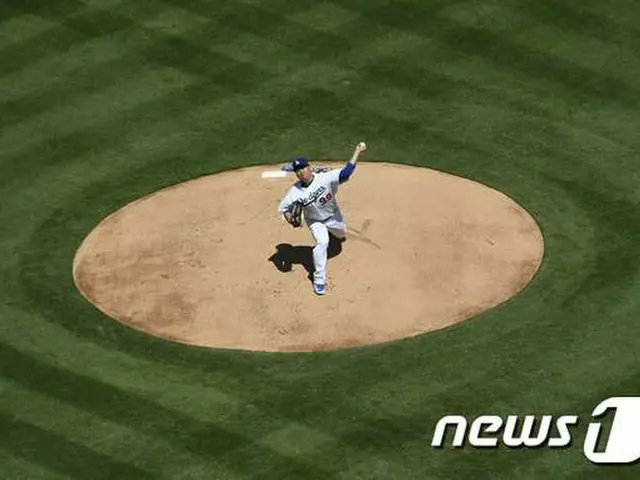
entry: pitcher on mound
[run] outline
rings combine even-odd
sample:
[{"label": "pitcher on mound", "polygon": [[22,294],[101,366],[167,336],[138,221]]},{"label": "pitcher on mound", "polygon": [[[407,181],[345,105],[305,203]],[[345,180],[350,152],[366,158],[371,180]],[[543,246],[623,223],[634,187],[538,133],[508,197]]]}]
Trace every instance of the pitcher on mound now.
[{"label": "pitcher on mound", "polygon": [[346,238],[347,228],[344,218],[340,210],[336,197],[339,186],[346,182],[354,172],[359,155],[366,149],[366,143],[360,142],[356,147],[352,156],[342,168],[318,172],[314,172],[306,158],[300,157],[293,160],[291,167],[299,181],[291,186],[279,204],[278,211],[286,221],[296,228],[301,226],[301,219],[302,213],[315,241],[313,252],[314,268],[313,279],[313,286],[316,294],[321,295],[325,293],[326,279],[327,250],[329,243],[329,232],[341,241]]}]

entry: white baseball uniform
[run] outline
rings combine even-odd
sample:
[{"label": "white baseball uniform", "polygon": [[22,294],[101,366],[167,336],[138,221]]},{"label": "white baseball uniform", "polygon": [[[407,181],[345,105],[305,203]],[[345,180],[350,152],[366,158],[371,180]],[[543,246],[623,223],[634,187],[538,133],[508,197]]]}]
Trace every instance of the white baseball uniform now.
[{"label": "white baseball uniform", "polygon": [[347,227],[336,200],[337,192],[340,184],[347,180],[350,170],[345,176],[344,169],[333,169],[328,171],[315,173],[309,185],[304,185],[299,181],[292,185],[280,203],[278,210],[280,214],[286,212],[294,202],[301,200],[303,204],[303,215],[315,241],[315,246],[313,250],[314,268],[314,283],[324,285],[326,281],[327,250],[329,242],[329,232],[340,239],[345,239],[347,231]]}]

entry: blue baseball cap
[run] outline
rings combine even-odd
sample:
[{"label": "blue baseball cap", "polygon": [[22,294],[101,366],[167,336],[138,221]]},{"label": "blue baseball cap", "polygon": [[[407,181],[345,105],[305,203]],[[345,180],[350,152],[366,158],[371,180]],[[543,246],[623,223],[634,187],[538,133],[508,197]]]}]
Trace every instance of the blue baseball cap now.
[{"label": "blue baseball cap", "polygon": [[292,167],[293,171],[297,171],[302,169],[308,166],[309,162],[307,158],[303,157],[299,157],[295,159],[294,159],[292,163]]}]

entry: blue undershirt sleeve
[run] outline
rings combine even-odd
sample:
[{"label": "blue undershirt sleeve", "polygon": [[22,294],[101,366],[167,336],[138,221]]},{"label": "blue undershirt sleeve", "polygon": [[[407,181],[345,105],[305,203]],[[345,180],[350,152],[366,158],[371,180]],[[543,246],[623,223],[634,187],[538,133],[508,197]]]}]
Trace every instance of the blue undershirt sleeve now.
[{"label": "blue undershirt sleeve", "polygon": [[339,174],[339,183],[343,183],[347,181],[355,169],[355,165],[350,162],[347,162],[346,164],[341,170]]}]

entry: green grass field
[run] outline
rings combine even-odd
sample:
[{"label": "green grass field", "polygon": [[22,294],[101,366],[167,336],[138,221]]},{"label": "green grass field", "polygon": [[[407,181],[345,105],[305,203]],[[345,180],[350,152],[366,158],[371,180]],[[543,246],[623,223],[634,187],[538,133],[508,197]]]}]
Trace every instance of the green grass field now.
[{"label": "green grass field", "polygon": [[[640,122],[640,3],[629,0],[404,1],[166,0],[0,0],[0,477],[4,479],[215,479],[638,478],[639,466],[595,466],[582,453],[584,432],[594,406],[609,396],[640,395],[640,367],[637,354],[640,335],[640,168],[638,158]],[[371,159],[426,166],[477,180],[502,191],[534,214],[545,235],[545,260],[533,282],[513,300],[452,329],[375,347],[313,354],[258,354],[190,348],[145,336],[102,315],[75,290],[71,273],[72,258],[81,241],[104,216],[148,193],[198,176],[247,165],[286,161],[296,155],[346,159],[357,141],[366,139]],[[462,414],[471,419],[481,414],[580,414],[571,448],[524,450],[433,449],[429,446],[436,422],[445,414]]]}]

